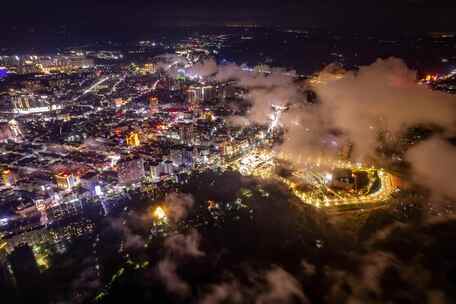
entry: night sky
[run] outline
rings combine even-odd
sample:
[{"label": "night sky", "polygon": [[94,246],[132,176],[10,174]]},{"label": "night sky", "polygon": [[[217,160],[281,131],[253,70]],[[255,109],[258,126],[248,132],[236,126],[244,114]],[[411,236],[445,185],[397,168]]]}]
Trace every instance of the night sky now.
[{"label": "night sky", "polygon": [[325,28],[330,30],[383,32],[400,31],[456,31],[456,22],[454,16],[456,1],[446,0],[377,0],[369,1],[353,0],[339,1],[335,0],[267,1],[240,1],[236,0],[226,1],[184,1],[168,0],[164,1],[140,0],[123,1],[119,0],[90,0],[57,1],[49,0],[35,1],[17,0],[2,2],[1,34],[3,39],[26,32],[51,33],[61,30],[74,31],[84,34],[97,34],[136,31],[147,31],[160,26],[223,25],[234,23],[254,24],[270,26],[284,26]]}]

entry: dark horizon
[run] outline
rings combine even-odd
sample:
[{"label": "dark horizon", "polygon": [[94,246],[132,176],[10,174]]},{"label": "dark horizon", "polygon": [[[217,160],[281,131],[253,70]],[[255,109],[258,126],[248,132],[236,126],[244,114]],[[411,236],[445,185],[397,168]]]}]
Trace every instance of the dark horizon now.
[{"label": "dark horizon", "polygon": [[12,41],[27,33],[35,33],[41,35],[53,35],[57,33],[76,33],[83,36],[120,36],[136,32],[141,33],[153,32],[156,28],[191,26],[223,26],[237,24],[273,27],[315,28],[333,31],[384,33],[417,32],[421,33],[438,31],[447,32],[456,32],[456,20],[452,16],[456,3],[445,0],[434,1],[418,0],[390,1],[371,1],[367,3],[356,0],[345,1],[343,4],[333,0],[321,1],[283,1],[277,4],[270,1],[231,1],[227,3],[215,3],[211,1],[171,1],[151,3],[145,0],[123,1],[114,0],[82,1],[75,3],[63,4],[57,1],[47,0],[31,3],[21,0],[8,2],[3,5],[4,14],[1,19],[0,40]]}]

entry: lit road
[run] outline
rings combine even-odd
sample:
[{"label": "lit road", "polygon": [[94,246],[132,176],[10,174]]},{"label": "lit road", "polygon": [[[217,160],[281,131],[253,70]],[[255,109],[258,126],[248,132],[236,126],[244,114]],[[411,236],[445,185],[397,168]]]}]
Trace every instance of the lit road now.
[{"label": "lit road", "polygon": [[111,78],[108,76],[105,77],[98,81],[83,92],[84,93],[74,98],[73,101],[77,101],[80,98],[84,96],[92,91],[97,87],[109,79]]},{"label": "lit road", "polygon": [[94,84],[86,90],[83,92],[83,96],[84,95],[90,92],[95,89],[95,88],[109,79],[111,78],[108,76],[106,77],[105,77],[100,80]]}]

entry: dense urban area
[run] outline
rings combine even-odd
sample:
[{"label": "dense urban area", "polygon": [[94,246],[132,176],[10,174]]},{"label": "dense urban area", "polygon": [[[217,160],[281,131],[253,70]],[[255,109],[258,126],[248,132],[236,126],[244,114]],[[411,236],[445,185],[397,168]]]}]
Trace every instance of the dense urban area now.
[{"label": "dense urban area", "polygon": [[[435,208],[427,188],[414,176],[406,157],[407,150],[434,135],[444,133],[435,123],[411,125],[399,135],[390,131],[379,115],[377,125],[367,125],[379,140],[375,154],[359,158],[357,142],[339,128],[321,129],[311,118],[296,119],[303,107],[310,107],[309,118],[320,102],[320,88],[355,77],[352,70],[361,71],[369,64],[396,66],[398,59],[389,57],[403,57],[405,62],[399,64],[417,71],[414,84],[430,94],[443,94],[449,98],[456,92],[455,34],[445,33],[389,38],[371,36],[362,41],[370,51],[375,44],[375,52],[353,51],[352,42],[361,40],[357,35],[344,36],[312,30],[272,29],[234,25],[224,29],[189,29],[180,37],[157,35],[154,39],[129,42],[103,42],[31,52],[4,47],[0,49],[0,281],[2,297],[21,298],[27,303],[112,303],[120,299],[138,302],[195,303],[249,302],[236,285],[256,286],[245,274],[244,263],[252,262],[248,271],[263,273],[265,265],[279,265],[265,274],[265,284],[274,289],[275,280],[292,281],[289,301],[320,303],[327,302],[324,285],[336,288],[324,275],[345,277],[348,283],[339,283],[338,300],[344,288],[354,288],[354,274],[330,269],[329,260],[350,264],[360,262],[334,250],[341,247],[354,252],[380,228],[395,221],[394,229],[403,234],[409,222],[415,222],[427,215],[446,217],[453,214],[451,195]],[[447,303],[425,301],[429,295],[403,298],[396,286],[388,286],[395,303]],[[309,253],[309,261],[301,261],[302,277],[294,279],[283,268],[293,272],[292,263],[303,249]],[[387,303],[388,296],[377,297],[359,292],[359,300],[349,303]],[[313,149],[305,149],[298,145],[297,131],[318,134],[305,142]],[[294,48],[299,49],[303,40],[314,55],[298,61]],[[407,257],[396,258],[385,254],[375,266],[405,262]],[[303,277],[311,277],[304,294],[295,286]],[[378,249],[391,232],[382,230],[383,236],[375,235]],[[405,54],[409,43],[422,48],[410,57]],[[445,289],[450,289],[451,280],[433,278]],[[412,279],[393,272],[389,275],[402,282]],[[409,284],[412,289],[432,283],[425,280]],[[268,44],[285,47],[287,51],[268,48]],[[264,298],[260,303],[275,303],[273,298]],[[210,285],[225,279],[225,285]],[[435,57],[435,47],[442,51]],[[418,237],[409,242],[421,242]]]}]

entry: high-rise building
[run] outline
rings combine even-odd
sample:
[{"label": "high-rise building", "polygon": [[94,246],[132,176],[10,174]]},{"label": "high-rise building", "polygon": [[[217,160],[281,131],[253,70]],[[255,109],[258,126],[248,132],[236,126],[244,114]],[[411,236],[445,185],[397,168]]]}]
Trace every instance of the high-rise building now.
[{"label": "high-rise building", "polygon": [[200,86],[190,86],[188,90],[187,91],[188,97],[188,101],[192,110],[194,110],[198,108],[200,103],[206,101],[208,101],[216,97],[216,89],[214,86],[210,85],[204,85]]},{"label": "high-rise building", "polygon": [[259,64],[254,67],[254,71],[257,73],[271,73],[271,69],[268,65],[264,64]]},{"label": "high-rise building", "polygon": [[183,152],[181,148],[175,148],[170,150],[170,159],[172,162],[174,166],[178,167],[182,165],[183,163]]},{"label": "high-rise building", "polygon": [[162,173],[166,175],[172,175],[174,174],[174,170],[173,163],[171,160],[167,160],[162,162]]},{"label": "high-rise building", "polygon": [[161,174],[161,166],[160,162],[151,162],[150,165],[149,169],[150,171],[150,175],[154,182],[156,182],[160,180]]},{"label": "high-rise building", "polygon": [[180,142],[185,145],[191,145],[192,143],[194,129],[192,123],[184,123],[179,125],[179,132]]},{"label": "high-rise building", "polygon": [[189,147],[186,147],[183,151],[183,161],[186,166],[190,166],[193,165],[193,152],[194,154],[193,148]]},{"label": "high-rise building", "polygon": [[198,106],[200,101],[202,100],[201,91],[194,87],[190,87],[187,91],[187,97],[190,109],[193,110],[195,110]]},{"label": "high-rise building", "polygon": [[154,96],[150,96],[149,99],[149,109],[151,113],[157,113],[159,110],[159,101],[158,97]]}]

